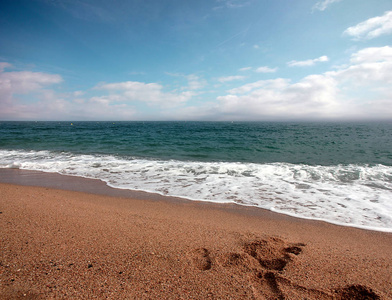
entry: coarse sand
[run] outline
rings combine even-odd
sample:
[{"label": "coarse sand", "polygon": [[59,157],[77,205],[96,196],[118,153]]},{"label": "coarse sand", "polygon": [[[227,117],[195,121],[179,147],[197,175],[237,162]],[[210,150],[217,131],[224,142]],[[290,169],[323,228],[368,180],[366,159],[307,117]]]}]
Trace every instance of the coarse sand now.
[{"label": "coarse sand", "polygon": [[335,225],[323,222],[299,219],[255,208],[235,205],[164,199],[138,199],[48,188],[0,183],[0,299],[392,299],[392,234]]}]

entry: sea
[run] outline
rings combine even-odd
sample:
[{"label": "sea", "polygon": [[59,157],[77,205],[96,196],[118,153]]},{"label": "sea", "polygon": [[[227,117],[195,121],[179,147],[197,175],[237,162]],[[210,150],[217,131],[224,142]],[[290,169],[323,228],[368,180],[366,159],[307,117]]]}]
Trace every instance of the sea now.
[{"label": "sea", "polygon": [[257,207],[297,217],[325,221],[337,224],[374,230],[392,232],[392,122],[178,122],[4,122],[0,123],[0,168],[12,168],[56,173],[100,180],[115,188],[144,191],[194,200],[236,204]]}]

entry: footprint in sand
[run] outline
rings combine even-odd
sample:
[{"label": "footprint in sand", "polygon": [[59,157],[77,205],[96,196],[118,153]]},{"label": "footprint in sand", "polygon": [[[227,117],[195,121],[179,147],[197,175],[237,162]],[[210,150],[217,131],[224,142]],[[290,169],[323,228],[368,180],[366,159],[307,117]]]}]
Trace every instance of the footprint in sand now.
[{"label": "footprint in sand", "polygon": [[211,269],[212,262],[208,250],[204,248],[199,248],[190,252],[190,256],[193,263],[196,268],[203,271]]},{"label": "footprint in sand", "polygon": [[248,242],[243,245],[243,251],[254,259],[261,267],[256,270],[253,275],[249,275],[254,295],[258,299],[287,299],[287,290],[293,297],[294,295],[299,299],[329,299],[328,295],[321,291],[309,289],[295,284],[279,274],[283,271],[287,264],[291,262],[295,257],[301,253],[305,244],[300,243],[294,244],[288,244],[281,239],[272,237],[267,239],[259,240]]},{"label": "footprint in sand", "polygon": [[258,273],[256,277],[253,281],[253,292],[256,299],[309,299],[326,300],[330,300],[334,299],[331,295],[325,292],[319,290],[307,288],[294,283],[288,279],[283,277],[279,273],[272,271]]},{"label": "footprint in sand", "polygon": [[243,247],[244,252],[256,259],[260,264],[264,268],[268,270],[282,271],[285,267],[292,259],[292,255],[299,255],[302,251],[302,247],[306,245],[302,244],[294,244],[287,246],[283,240],[276,238],[272,238],[265,240],[261,240],[245,243]]},{"label": "footprint in sand", "polygon": [[284,295],[279,286],[277,282],[275,273],[273,272],[268,272],[264,273],[262,272],[258,272],[257,274],[256,272],[256,277],[252,285],[254,297],[255,295],[257,299],[284,299]]},{"label": "footprint in sand", "polygon": [[[307,299],[330,300],[347,300],[352,299],[365,300],[378,300],[382,298],[369,288],[359,285],[352,285],[339,289],[327,291],[318,290],[305,287],[293,282],[282,275],[282,272],[289,263],[302,253],[305,244],[301,243],[289,244],[281,239],[273,237],[268,238],[255,240],[243,243],[241,251],[222,254],[217,259],[217,263],[223,267],[228,268],[238,275],[242,276],[246,274],[248,277],[253,290],[253,294],[256,299]],[[210,254],[208,250],[204,248],[199,248],[190,252],[190,257],[195,267],[200,270],[210,270],[212,265]]]},{"label": "footprint in sand", "polygon": [[371,289],[361,285],[352,285],[347,287],[346,287],[335,291],[336,295],[334,299],[339,300],[359,299],[360,300],[378,300],[382,298],[379,296]]}]

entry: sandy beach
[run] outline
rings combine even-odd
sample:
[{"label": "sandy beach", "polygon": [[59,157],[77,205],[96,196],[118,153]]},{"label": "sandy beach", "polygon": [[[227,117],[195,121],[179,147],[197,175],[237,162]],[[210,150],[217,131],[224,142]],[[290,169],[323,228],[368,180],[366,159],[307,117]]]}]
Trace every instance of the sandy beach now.
[{"label": "sandy beach", "polygon": [[392,234],[333,225],[323,222],[299,219],[251,207],[205,203],[144,195],[138,199],[122,195],[97,194],[46,187],[17,185],[8,183],[0,183],[0,299],[392,299]]}]

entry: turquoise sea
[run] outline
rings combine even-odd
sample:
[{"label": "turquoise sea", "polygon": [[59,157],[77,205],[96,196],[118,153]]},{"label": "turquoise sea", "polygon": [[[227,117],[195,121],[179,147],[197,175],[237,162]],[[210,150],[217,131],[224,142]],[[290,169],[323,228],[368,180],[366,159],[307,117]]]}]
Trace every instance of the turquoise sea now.
[{"label": "turquoise sea", "polygon": [[335,123],[235,122],[0,122],[0,168],[14,168],[43,171],[99,179],[116,188],[140,190],[197,200],[256,206],[299,217],[324,220],[333,223],[392,232],[392,123],[384,122],[361,123],[357,122]]}]

